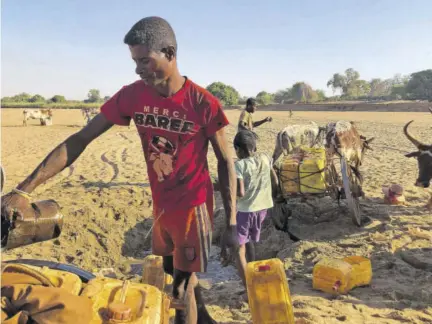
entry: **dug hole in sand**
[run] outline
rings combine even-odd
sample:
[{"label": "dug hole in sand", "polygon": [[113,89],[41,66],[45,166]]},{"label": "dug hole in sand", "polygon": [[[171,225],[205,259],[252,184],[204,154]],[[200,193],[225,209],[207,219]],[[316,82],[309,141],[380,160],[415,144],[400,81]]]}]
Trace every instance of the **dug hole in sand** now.
[{"label": "dug hole in sand", "polygon": [[[432,232],[432,214],[423,208],[428,198],[427,193],[413,186],[418,173],[416,160],[405,158],[400,151],[378,148],[387,146],[408,152],[414,149],[401,130],[408,120],[415,119],[411,132],[426,142],[430,137],[431,113],[407,113],[365,112],[296,112],[293,118],[289,118],[289,112],[256,112],[256,120],[271,116],[274,122],[256,129],[259,136],[258,150],[272,154],[276,137],[272,129],[281,129],[290,124],[314,121],[320,125],[340,119],[354,121],[362,134],[369,138],[375,136],[374,151],[367,153],[362,167],[366,199],[361,201],[362,213],[370,217],[371,222],[362,229],[353,225],[347,210],[326,198],[306,203],[289,202],[293,213],[289,225],[292,232],[301,238],[301,242],[292,242],[286,233],[276,230],[268,217],[256,251],[259,258],[278,257],[284,262],[292,296],[295,317],[298,323],[432,323],[432,273],[424,263],[432,259],[431,241],[415,234],[414,228],[424,232]],[[152,202],[140,141],[132,124],[131,129],[115,127],[90,144],[74,165],[38,188],[34,194],[35,200],[54,199],[61,205],[65,220],[62,234],[58,239],[13,250],[2,255],[3,259],[32,258],[71,263],[89,271],[112,267],[118,277],[139,280],[140,276],[137,266],[125,266],[121,261],[141,259],[150,252],[151,244],[150,237]],[[2,163],[7,175],[5,191],[9,191],[27,176],[58,143],[84,126],[82,116],[78,110],[54,110],[54,125],[47,127],[38,126],[36,122],[29,122],[29,126],[22,127],[22,109],[2,109]],[[358,255],[371,258],[373,273],[372,284],[368,287],[357,288],[342,296],[334,297],[312,289],[312,271],[314,264],[324,257],[341,257]],[[211,279],[212,288],[203,292],[210,312],[219,323],[249,323],[251,319],[248,307],[238,294],[243,290],[233,265],[221,269],[218,258],[219,248],[213,247],[208,273],[201,277]],[[400,183],[405,189],[407,206],[388,206],[383,204],[382,186],[393,182]],[[214,242],[218,242],[223,226],[223,215],[215,218]],[[216,158],[209,147],[209,167],[213,178],[217,176]],[[239,110],[226,110],[231,124],[237,124]],[[235,127],[227,127],[228,138],[231,144],[235,133]],[[220,197],[216,197],[218,209],[221,205]]]}]

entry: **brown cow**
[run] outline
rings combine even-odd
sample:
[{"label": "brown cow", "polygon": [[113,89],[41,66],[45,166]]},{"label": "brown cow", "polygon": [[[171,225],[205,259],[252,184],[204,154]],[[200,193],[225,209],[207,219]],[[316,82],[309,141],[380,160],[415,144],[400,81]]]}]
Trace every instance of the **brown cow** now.
[{"label": "brown cow", "polygon": [[368,140],[363,136],[359,134],[355,126],[354,122],[342,121],[335,122],[327,124],[326,147],[330,157],[336,155],[340,157],[344,155],[351,168],[361,183],[362,179],[359,168],[362,164],[366,149],[372,150],[369,144],[375,139],[373,138]]},{"label": "brown cow", "polygon": [[[418,187],[425,188],[429,188],[432,177],[432,145],[427,145],[422,143],[413,137],[408,133],[408,126],[414,121],[409,121],[404,127],[404,134],[417,148],[419,150],[405,155],[407,157],[416,157],[418,161],[419,174],[415,184]],[[430,200],[426,207],[432,210],[432,194]]]}]

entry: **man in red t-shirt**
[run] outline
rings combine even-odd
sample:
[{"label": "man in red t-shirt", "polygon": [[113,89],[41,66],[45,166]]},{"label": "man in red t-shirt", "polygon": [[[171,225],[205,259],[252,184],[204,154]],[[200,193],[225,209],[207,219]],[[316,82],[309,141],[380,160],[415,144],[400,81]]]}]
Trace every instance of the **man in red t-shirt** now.
[{"label": "man in red t-shirt", "polygon": [[101,112],[85,127],[54,149],[30,176],[3,198],[2,215],[11,215],[13,210],[23,213],[31,207],[27,197],[35,188],[74,162],[90,142],[115,125],[128,126],[133,118],[142,143],[153,198],[154,224],[152,235],[153,254],[164,256],[164,271],[174,276],[173,295],[177,298],[185,298],[186,312],[176,310],[176,323],[215,323],[205,309],[195,272],[205,272],[210,251],[213,215],[213,188],[209,174],[207,159],[208,144],[211,143],[218,161],[218,174],[226,215],[227,228],[222,238],[224,247],[237,248],[235,199],[236,191],[236,176],[224,129],[228,121],[218,100],[207,91],[180,74],[177,65],[177,45],[174,32],[168,22],[158,17],[148,17],[137,22],[125,36],[124,41],[129,47],[132,58],[136,64],[136,72],[142,79],[125,86],[101,107]]}]

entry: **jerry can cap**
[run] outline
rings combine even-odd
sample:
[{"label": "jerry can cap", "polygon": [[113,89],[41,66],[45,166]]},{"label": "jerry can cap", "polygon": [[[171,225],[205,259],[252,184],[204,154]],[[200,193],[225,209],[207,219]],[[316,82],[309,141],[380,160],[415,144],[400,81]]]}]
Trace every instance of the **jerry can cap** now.
[{"label": "jerry can cap", "polygon": [[108,305],[108,310],[107,314],[109,320],[122,321],[127,321],[131,319],[132,315],[132,311],[130,307],[123,303],[117,302],[113,302]]}]

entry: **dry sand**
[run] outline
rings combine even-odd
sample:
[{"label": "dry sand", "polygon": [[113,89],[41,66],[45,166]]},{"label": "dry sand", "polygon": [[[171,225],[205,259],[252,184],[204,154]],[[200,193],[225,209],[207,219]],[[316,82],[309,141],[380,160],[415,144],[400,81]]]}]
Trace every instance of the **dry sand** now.
[{"label": "dry sand", "polygon": [[[352,224],[345,207],[340,208],[328,198],[303,204],[292,201],[293,218],[290,224],[291,230],[304,240],[296,243],[291,242],[286,234],[275,230],[268,221],[262,235],[262,242],[258,249],[260,258],[279,257],[284,261],[292,294],[295,316],[299,323],[432,323],[432,272],[414,268],[402,260],[400,250],[408,249],[424,261],[432,261],[431,241],[411,236],[407,229],[416,228],[432,231],[432,215],[424,207],[429,194],[413,186],[417,173],[416,160],[404,158],[403,153],[383,147],[395,148],[404,151],[411,151],[413,147],[402,134],[402,127],[406,121],[415,119],[410,131],[420,139],[432,141],[432,116],[428,113],[354,112],[296,112],[291,120],[286,112],[257,112],[256,120],[271,115],[274,123],[264,125],[256,130],[260,137],[259,150],[271,153],[274,147],[276,131],[291,123],[305,123],[312,120],[320,124],[340,119],[356,121],[360,132],[368,137],[375,136],[374,151],[367,154],[363,168],[366,198],[362,203],[362,210],[373,220],[367,227],[359,229]],[[131,277],[130,268],[121,264],[121,259],[139,259],[147,254],[150,247],[151,208],[152,202],[145,165],[138,136],[133,127],[115,127],[89,145],[77,162],[36,190],[36,200],[54,199],[62,205],[65,218],[64,229],[59,239],[14,250],[2,255],[3,259],[20,258],[33,258],[69,262],[90,271],[99,268],[114,268],[120,277]],[[26,177],[56,145],[83,126],[84,121],[79,110],[54,110],[54,126],[42,127],[35,121],[29,121],[29,127],[22,127],[22,109],[2,109],[2,165],[6,171],[6,192]],[[342,257],[351,255],[362,255],[371,259],[373,268],[372,286],[354,289],[347,295],[334,298],[311,288],[313,264],[325,256]],[[215,248],[207,277],[213,277],[214,285],[205,295],[211,312],[220,323],[250,323],[250,315],[247,305],[241,302],[238,294],[242,289],[232,266],[220,269]],[[393,182],[401,183],[406,189],[407,207],[389,207],[382,203],[381,186]],[[210,148],[209,161],[212,175],[216,177],[216,159]],[[226,112],[232,124],[236,123],[239,111],[231,110]],[[215,224],[215,243],[220,238],[221,216]],[[236,129],[230,125],[227,130],[231,142]]]}]

